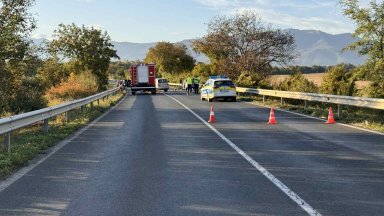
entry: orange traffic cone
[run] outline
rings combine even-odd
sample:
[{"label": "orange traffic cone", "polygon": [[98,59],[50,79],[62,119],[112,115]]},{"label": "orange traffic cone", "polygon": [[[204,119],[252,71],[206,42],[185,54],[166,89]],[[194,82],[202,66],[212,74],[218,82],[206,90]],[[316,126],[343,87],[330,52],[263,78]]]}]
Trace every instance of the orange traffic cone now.
[{"label": "orange traffic cone", "polygon": [[333,111],[332,112],[332,107],[330,107],[329,110],[328,119],[326,123],[327,124],[335,124],[336,122],[334,118]]},{"label": "orange traffic cone", "polygon": [[275,109],[271,108],[269,119],[268,125],[269,124],[276,124],[277,122],[275,118],[275,115],[274,110]]},{"label": "orange traffic cone", "polygon": [[211,106],[210,112],[210,116],[208,122],[211,123],[215,123],[215,116],[213,106]]}]

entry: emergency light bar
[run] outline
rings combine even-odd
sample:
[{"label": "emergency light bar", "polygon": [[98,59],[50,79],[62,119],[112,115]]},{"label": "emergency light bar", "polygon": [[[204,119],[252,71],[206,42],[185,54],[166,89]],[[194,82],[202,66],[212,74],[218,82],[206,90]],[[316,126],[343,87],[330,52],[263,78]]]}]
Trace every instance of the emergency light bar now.
[{"label": "emergency light bar", "polygon": [[215,79],[226,78],[224,79],[229,78],[227,76],[223,75],[219,75],[217,76],[209,76],[209,79]]}]

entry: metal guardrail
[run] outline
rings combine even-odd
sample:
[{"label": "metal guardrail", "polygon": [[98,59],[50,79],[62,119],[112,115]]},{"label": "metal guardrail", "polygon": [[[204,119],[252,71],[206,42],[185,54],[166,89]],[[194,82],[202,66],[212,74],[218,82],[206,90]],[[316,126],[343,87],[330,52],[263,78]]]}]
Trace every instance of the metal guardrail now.
[{"label": "metal guardrail", "polygon": [[384,110],[384,99],[368,98],[361,97],[343,96],[325,94],[305,93],[300,92],[280,91],[273,90],[257,89],[237,87],[236,90],[240,93],[245,93],[256,94],[260,95],[292,99],[297,99],[307,101],[312,101],[330,103],[341,105],[346,105]]},{"label": "metal guardrail", "polygon": [[[343,96],[324,94],[307,93],[299,92],[281,91],[261,89],[246,88],[240,87],[236,87],[236,91],[240,93],[245,93],[256,94],[265,96],[280,97],[280,98],[295,99],[307,101],[314,101],[318,102],[331,103],[341,105],[347,105],[368,108],[379,109],[384,110],[384,99],[369,98],[361,97]],[[170,86],[177,86],[181,88],[182,84],[176,83],[169,83]]]},{"label": "metal guardrail", "polygon": [[182,84],[178,83],[168,83],[170,87],[171,86],[182,87]]},{"label": "metal guardrail", "polygon": [[76,108],[82,107],[88,104],[93,105],[93,102],[108,96],[117,92],[120,88],[113,88],[115,89],[108,90],[85,98],[54,106],[34,111],[18,115],[8,117],[0,119],[0,134],[5,134],[5,141],[4,145],[6,150],[9,151],[10,147],[10,135],[12,131],[44,120],[44,131],[48,133],[48,119],[57,115],[65,113]]}]

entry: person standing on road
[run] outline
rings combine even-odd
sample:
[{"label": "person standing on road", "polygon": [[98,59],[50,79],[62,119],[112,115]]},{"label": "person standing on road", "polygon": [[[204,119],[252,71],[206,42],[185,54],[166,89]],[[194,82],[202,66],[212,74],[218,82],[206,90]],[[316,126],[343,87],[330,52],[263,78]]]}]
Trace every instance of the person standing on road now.
[{"label": "person standing on road", "polygon": [[198,94],[200,81],[200,78],[196,75],[193,80],[194,84],[193,83],[194,87],[194,93],[197,94]]},{"label": "person standing on road", "polygon": [[192,91],[192,87],[193,81],[191,77],[189,76],[188,75],[186,82],[187,80],[187,95],[191,95],[190,94]]}]

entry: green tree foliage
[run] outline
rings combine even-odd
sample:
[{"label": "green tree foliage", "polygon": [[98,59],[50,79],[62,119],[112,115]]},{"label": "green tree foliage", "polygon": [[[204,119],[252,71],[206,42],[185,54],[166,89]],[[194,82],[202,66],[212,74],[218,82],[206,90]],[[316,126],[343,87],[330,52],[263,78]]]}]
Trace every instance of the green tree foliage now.
[{"label": "green tree foliage", "polygon": [[294,38],[290,33],[281,31],[263,23],[260,17],[254,11],[247,11],[239,13],[232,17],[224,16],[216,16],[208,23],[208,34],[202,38],[193,42],[193,46],[195,51],[206,54],[211,61],[212,71],[217,74],[224,74],[235,80],[241,74],[259,74],[260,77],[266,77],[271,71],[273,63],[284,65],[289,62],[295,57],[294,50]]},{"label": "green tree foliage", "polygon": [[114,62],[111,62],[110,64],[107,72],[110,78],[113,79],[119,79],[117,80],[127,79],[129,76],[129,72],[128,74],[129,69],[132,64],[131,62],[127,61],[126,62],[122,61],[118,61]]},{"label": "green tree foliage", "polygon": [[356,81],[353,75],[353,70],[346,65],[345,64],[341,64],[330,68],[326,71],[326,75],[323,77],[323,81],[321,86],[320,87],[320,92],[326,94],[341,95],[352,96],[355,92],[356,90],[354,82]]},{"label": "green tree foliage", "polygon": [[48,58],[38,70],[38,74],[37,75],[40,80],[44,84],[45,88],[49,88],[53,86],[57,85],[61,82],[66,80],[69,76],[70,74],[69,70],[65,65],[65,64],[59,62],[59,59],[55,58]]},{"label": "green tree foliage", "polygon": [[380,98],[384,98],[384,78],[379,75],[384,75],[384,59],[380,60],[379,60],[373,64],[373,62],[369,61],[357,68],[356,71],[355,77],[361,78],[362,74],[368,74],[372,73],[372,70],[376,72],[375,76],[369,79],[368,80],[372,81],[370,85],[367,87],[363,89],[358,92],[358,95],[366,97]]},{"label": "green tree foliage", "polygon": [[271,89],[272,87],[269,82],[268,82],[264,76],[260,75],[260,73],[252,73],[244,72],[240,74],[240,76],[235,81],[238,86],[252,88],[256,88]]},{"label": "green tree foliage", "polygon": [[107,72],[111,58],[119,58],[114,49],[108,34],[92,27],[88,28],[84,26],[78,27],[73,23],[69,25],[60,24],[58,28],[54,33],[54,38],[49,46],[49,50],[52,55],[56,57],[64,57],[64,60],[68,60],[68,63],[71,67],[71,72],[78,73],[88,70],[97,77],[98,89],[100,90],[104,90],[108,83],[108,76]]},{"label": "green tree foliage", "polygon": [[211,68],[209,64],[207,64],[199,62],[199,63],[196,64],[192,71],[192,75],[200,77],[202,81],[207,80],[209,76],[213,76],[214,75],[211,70]]},{"label": "green tree foliage", "polygon": [[[358,40],[344,49],[347,50],[355,50],[362,55],[367,55],[368,59],[366,63],[356,70],[356,77],[373,81],[373,84],[368,88],[364,90],[366,95],[374,95],[380,97],[384,97],[380,92],[383,92],[382,87],[384,84],[384,30],[383,26],[384,20],[384,1],[370,1],[369,6],[364,8],[359,6],[359,0],[340,0],[340,4],[342,5],[344,14],[356,23],[357,27],[353,35]],[[372,94],[368,93],[367,90],[371,90]]]},{"label": "green tree foliage", "polygon": [[282,82],[277,85],[276,89],[284,91],[304,92],[312,93],[316,93],[318,92],[318,88],[315,84],[304,77],[302,73],[298,72],[295,72],[292,74]]},{"label": "green tree foliage", "polygon": [[187,48],[184,44],[178,43],[175,44],[167,42],[158,42],[155,47],[150,48],[143,62],[150,63],[156,63],[156,67],[158,72],[159,72],[158,76],[164,75],[166,73],[173,75],[179,74],[185,71],[191,71],[195,65],[195,61],[192,56],[188,55]]},{"label": "green tree foliage", "polygon": [[[39,108],[44,101],[37,96],[42,96],[42,92],[38,91],[40,85],[33,77],[36,73],[36,69],[41,63],[31,45],[31,41],[29,37],[31,33],[36,27],[34,18],[28,11],[34,4],[34,0],[1,0],[0,5],[0,84],[0,115],[7,113],[15,113],[24,111],[28,111],[35,108]],[[32,100],[25,100],[25,96],[28,92],[36,95],[28,98]],[[28,105],[28,102],[41,101],[42,103]],[[37,91],[35,92],[29,91],[29,87]]]},{"label": "green tree foliage", "polygon": [[383,26],[384,20],[384,2],[378,3],[375,1],[371,1],[369,7],[365,8],[359,7],[359,0],[341,0],[340,3],[342,5],[344,14],[355,22],[357,26],[353,36],[359,40],[349,45],[346,49],[349,50],[357,50],[360,54],[365,55],[367,54],[370,58],[370,60],[376,61],[384,59],[384,30]]},{"label": "green tree foliage", "polygon": [[13,113],[28,112],[35,110],[40,109],[46,106],[47,102],[45,98],[43,97],[43,93],[46,87],[43,84],[36,76],[31,76],[29,77],[24,77],[21,79],[21,83],[16,94],[16,98],[18,99],[11,102],[13,103],[10,103],[11,109]]}]

